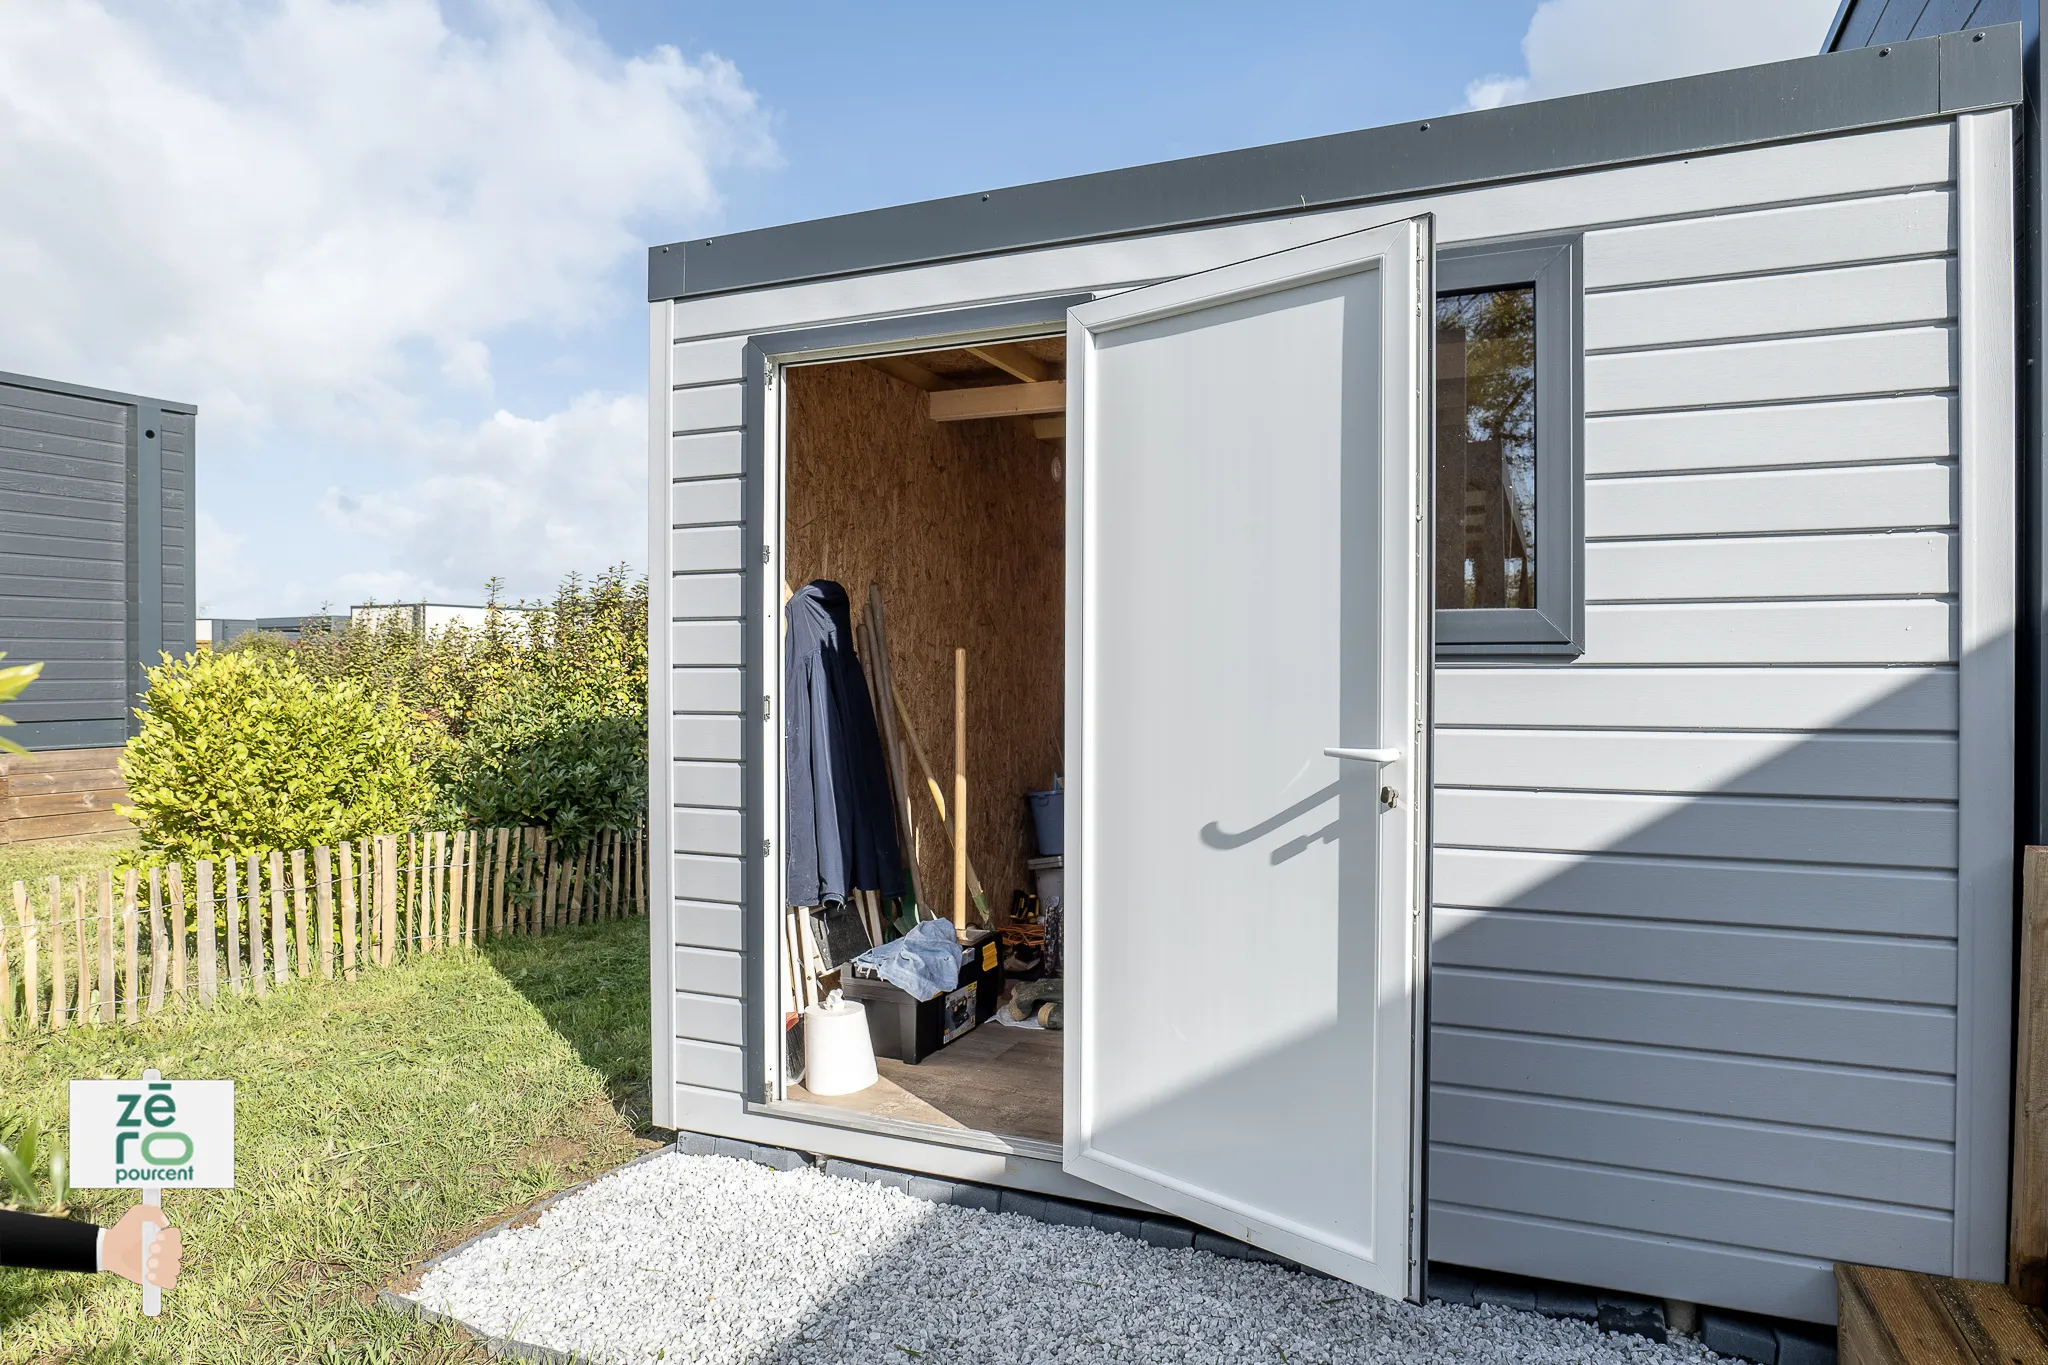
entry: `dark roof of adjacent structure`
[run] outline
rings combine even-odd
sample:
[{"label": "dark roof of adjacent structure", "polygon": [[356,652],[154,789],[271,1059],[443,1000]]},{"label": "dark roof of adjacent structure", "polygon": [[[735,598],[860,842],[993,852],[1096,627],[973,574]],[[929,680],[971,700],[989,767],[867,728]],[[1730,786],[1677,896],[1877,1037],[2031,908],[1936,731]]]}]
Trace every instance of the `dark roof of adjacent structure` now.
[{"label": "dark roof of adjacent structure", "polygon": [[1834,52],[1898,42],[1965,30],[2022,21],[2022,0],[1842,0],[1821,52]]},{"label": "dark roof of adjacent structure", "polygon": [[2005,24],[1751,67],[1093,174],[659,246],[649,248],[649,301],[675,299],[1271,215],[1875,128],[2019,103],[2023,99],[2021,27]]}]

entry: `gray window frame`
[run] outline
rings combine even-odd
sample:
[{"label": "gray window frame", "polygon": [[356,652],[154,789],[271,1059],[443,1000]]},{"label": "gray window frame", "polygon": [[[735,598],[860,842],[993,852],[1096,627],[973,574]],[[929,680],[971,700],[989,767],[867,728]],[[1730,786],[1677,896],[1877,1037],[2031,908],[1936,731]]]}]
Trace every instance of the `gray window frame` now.
[{"label": "gray window frame", "polygon": [[[1437,656],[1449,658],[1576,656],[1584,652],[1583,435],[1584,431],[1582,236],[1569,234],[1440,247],[1436,269],[1438,294],[1524,285],[1536,289],[1536,605],[1532,608],[1438,608],[1434,614]],[[1431,526],[1436,515],[1432,491]]]}]

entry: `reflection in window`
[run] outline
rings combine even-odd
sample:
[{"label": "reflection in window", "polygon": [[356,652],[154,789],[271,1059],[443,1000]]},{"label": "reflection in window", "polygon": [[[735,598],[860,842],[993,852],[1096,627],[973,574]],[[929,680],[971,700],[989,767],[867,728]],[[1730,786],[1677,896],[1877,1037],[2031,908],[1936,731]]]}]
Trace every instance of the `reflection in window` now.
[{"label": "reflection in window", "polygon": [[1535,288],[1525,286],[1438,295],[1437,306],[1437,603],[1440,608],[1529,608],[1535,606],[1536,544],[1535,499]]}]

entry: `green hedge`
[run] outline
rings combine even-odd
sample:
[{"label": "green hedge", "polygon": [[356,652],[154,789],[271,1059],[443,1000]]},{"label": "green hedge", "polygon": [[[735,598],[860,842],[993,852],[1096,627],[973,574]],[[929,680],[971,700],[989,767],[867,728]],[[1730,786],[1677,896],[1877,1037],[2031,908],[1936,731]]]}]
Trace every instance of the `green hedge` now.
[{"label": "green hedge", "polygon": [[397,621],[361,621],[293,641],[251,634],[216,656],[205,651],[151,670],[150,704],[122,762],[145,848],[187,858],[249,848],[294,848],[423,823],[544,824],[573,847],[599,829],[637,823],[646,805],[647,583],[619,567],[588,581],[571,575],[550,600],[524,612],[492,610],[481,627],[451,626],[420,638]]}]

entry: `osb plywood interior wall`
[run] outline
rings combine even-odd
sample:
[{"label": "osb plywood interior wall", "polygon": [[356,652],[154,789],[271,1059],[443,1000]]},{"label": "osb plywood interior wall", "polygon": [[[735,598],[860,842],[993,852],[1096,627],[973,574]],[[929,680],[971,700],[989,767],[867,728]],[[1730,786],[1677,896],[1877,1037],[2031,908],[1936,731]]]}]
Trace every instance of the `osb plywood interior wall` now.
[{"label": "osb plywood interior wall", "polygon": [[[786,576],[791,589],[822,577],[842,583],[860,613],[871,582],[881,584],[894,680],[949,802],[953,748],[953,650],[967,649],[969,852],[1000,923],[1014,888],[1032,889],[1025,860],[1036,853],[1023,792],[1048,788],[1060,761],[1063,724],[1064,493],[1053,469],[1064,443],[1036,439],[1021,418],[939,423],[928,417],[926,393],[857,361],[791,369],[788,373]],[[919,892],[941,917],[950,913],[952,866],[948,843],[913,756],[911,760]]]}]

